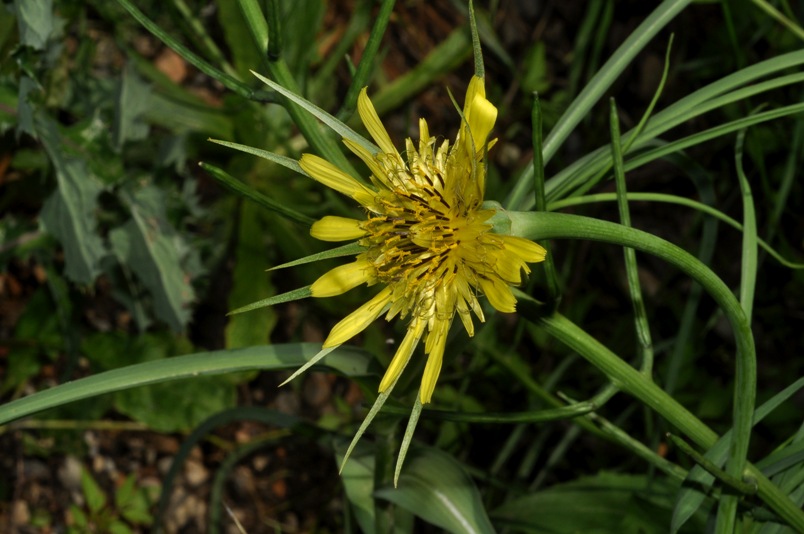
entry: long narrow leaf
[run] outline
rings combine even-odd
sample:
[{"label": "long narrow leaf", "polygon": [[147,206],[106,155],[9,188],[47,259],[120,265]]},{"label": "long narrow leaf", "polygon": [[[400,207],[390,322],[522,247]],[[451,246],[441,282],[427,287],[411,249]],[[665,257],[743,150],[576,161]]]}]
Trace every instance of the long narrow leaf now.
[{"label": "long narrow leaf", "polygon": [[[320,351],[320,344],[310,343],[258,346],[241,349],[216,351],[169,358],[120,368],[56,386],[10,402],[0,406],[0,425],[43,411],[75,401],[130,388],[205,375],[212,375],[257,369],[270,370],[294,369],[305,363]],[[322,364],[348,376],[366,376],[370,374],[370,366],[373,359],[368,353],[354,348],[341,347],[326,358]]]},{"label": "long narrow leaf", "polygon": [[331,129],[337,133],[343,138],[353,141],[375,154],[379,151],[379,147],[360,135],[344,123],[332,115],[305,99],[297,95],[278,84],[256,72],[252,72],[258,79],[302,108],[322,122]]},{"label": "long narrow leaf", "polygon": [[219,182],[230,189],[240,194],[267,209],[307,226],[313,225],[314,219],[288,207],[285,205],[270,198],[243,182],[236,179],[221,169],[212,165],[203,162],[199,162],[199,166],[208,172]]}]

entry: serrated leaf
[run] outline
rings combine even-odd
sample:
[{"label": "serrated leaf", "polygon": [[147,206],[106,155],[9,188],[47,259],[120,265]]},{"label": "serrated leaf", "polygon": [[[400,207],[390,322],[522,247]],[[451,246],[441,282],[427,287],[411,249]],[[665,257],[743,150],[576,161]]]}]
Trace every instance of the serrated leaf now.
[{"label": "serrated leaf", "polygon": [[128,390],[118,393],[115,397],[115,408],[120,412],[138,421],[143,422],[156,432],[175,432],[190,429],[214,414],[236,405],[236,390],[234,385],[223,377],[198,377],[180,382],[154,385],[142,388]]},{"label": "serrated leaf", "polygon": [[70,157],[63,153],[57,127],[50,119],[43,118],[35,122],[41,140],[56,170],[58,189],[46,200],[39,218],[46,231],[56,237],[64,248],[65,260],[65,276],[80,284],[91,284],[99,272],[99,261],[107,253],[100,238],[96,231],[96,219],[97,197],[102,189],[101,183],[88,171],[85,161]]},{"label": "serrated leaf", "polygon": [[34,124],[34,118],[33,107],[30,103],[28,97],[30,93],[38,87],[35,81],[30,77],[23,75],[20,79],[16,102],[17,115],[16,120],[17,127],[16,132],[18,136],[23,133],[33,136],[37,136]]},{"label": "serrated leaf", "polygon": [[86,468],[82,468],[81,473],[81,483],[82,491],[86,500],[87,506],[91,513],[92,514],[97,514],[106,504],[106,495],[94,479]]},{"label": "serrated leaf", "polygon": [[124,71],[118,85],[115,103],[115,113],[113,130],[114,134],[114,146],[119,151],[126,141],[134,141],[144,139],[148,134],[149,128],[142,118],[143,114],[148,110],[151,92],[149,85],[139,78],[134,67],[130,63]]},{"label": "serrated leaf", "polygon": [[128,507],[134,496],[135,492],[136,479],[134,474],[130,474],[119,487],[115,490],[115,503],[118,508]]},{"label": "serrated leaf", "polygon": [[52,0],[15,0],[14,5],[18,23],[20,38],[20,42],[24,45],[29,46],[37,50],[43,50],[54,28],[52,4]]},{"label": "serrated leaf", "polygon": [[495,532],[486,512],[477,487],[460,464],[450,456],[436,449],[418,448],[410,451],[405,468],[399,478],[398,488],[389,487],[378,489],[375,493],[376,497],[390,501],[414,514],[428,522],[452,532],[465,534],[474,533],[491,533]]},{"label": "serrated leaf", "polygon": [[122,263],[126,264],[144,284],[154,299],[155,314],[175,331],[182,331],[190,316],[190,304],[194,298],[194,291],[189,282],[189,277],[182,268],[182,251],[185,247],[183,242],[166,220],[160,191],[152,186],[146,186],[127,197],[131,211],[132,218],[121,227],[114,230],[109,235],[113,250]]}]

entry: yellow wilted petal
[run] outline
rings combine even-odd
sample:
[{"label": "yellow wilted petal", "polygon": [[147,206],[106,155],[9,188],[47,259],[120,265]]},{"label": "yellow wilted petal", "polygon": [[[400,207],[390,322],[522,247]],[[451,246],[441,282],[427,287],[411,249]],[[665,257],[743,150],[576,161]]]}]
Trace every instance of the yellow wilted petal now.
[{"label": "yellow wilted petal", "polygon": [[379,386],[379,393],[383,393],[394,384],[406,366],[422,335],[426,322],[422,320],[416,320],[409,325],[405,336],[384,375]]},{"label": "yellow wilted petal", "polygon": [[[497,116],[497,108],[482,96],[477,95],[472,102],[469,111],[466,115],[472,139],[474,143],[475,151],[481,151],[495,123]],[[467,145],[467,149],[470,149],[471,145]],[[470,155],[472,150],[469,150]]]},{"label": "yellow wilted petal", "polygon": [[422,404],[431,403],[431,398],[440,373],[443,360],[443,356],[451,320],[441,320],[437,319],[428,335],[426,344],[429,348],[427,362],[423,373],[420,392],[420,397]]},{"label": "yellow wilted petal", "polygon": [[348,139],[343,139],[344,144],[357,156],[364,162],[379,182],[390,188],[391,184],[388,180],[385,172],[374,155],[369,152],[365,147]]},{"label": "yellow wilted petal", "polygon": [[540,245],[527,239],[515,236],[500,235],[499,238],[503,240],[503,245],[505,249],[519,256],[525,261],[529,263],[534,263],[544,261],[546,256],[546,250]]},{"label": "yellow wilted petal", "polygon": [[468,86],[464,102],[464,116],[468,116],[470,113],[470,107],[476,97],[485,98],[485,91],[484,78],[473,76]]},{"label": "yellow wilted petal", "polygon": [[508,285],[500,279],[495,277],[490,279],[478,276],[477,280],[481,288],[491,304],[494,308],[501,312],[507,313],[511,313],[515,312],[516,300]]},{"label": "yellow wilted petal", "polygon": [[520,257],[509,253],[507,254],[501,250],[489,255],[487,261],[492,261],[493,257],[495,260],[493,266],[494,273],[507,282],[518,286],[521,282],[521,270],[524,269],[528,274],[530,271],[525,262]]},{"label": "yellow wilted petal", "polygon": [[339,169],[331,163],[313,154],[303,154],[299,161],[300,166],[309,176],[330,188],[353,198],[364,205],[372,205],[376,193],[349,175]]},{"label": "yellow wilted petal", "polygon": [[347,341],[362,331],[382,313],[385,307],[391,299],[392,291],[390,287],[386,287],[373,298],[339,322],[333,327],[323,345],[324,348],[341,344]]},{"label": "yellow wilted petal", "polygon": [[385,128],[378,116],[374,107],[371,101],[367,95],[367,89],[365,86],[359,93],[357,105],[359,115],[363,123],[371,136],[380,148],[381,151],[388,154],[398,154],[398,153]]},{"label": "yellow wilted petal", "polygon": [[360,227],[360,221],[354,219],[336,216],[326,216],[313,224],[309,233],[315,238],[323,241],[334,242],[357,239],[365,235],[366,231]]},{"label": "yellow wilted petal", "polygon": [[329,297],[342,294],[363,283],[373,280],[374,276],[374,270],[371,263],[365,260],[358,260],[354,262],[340,266],[332,269],[317,279],[312,285],[310,289],[313,297]]}]

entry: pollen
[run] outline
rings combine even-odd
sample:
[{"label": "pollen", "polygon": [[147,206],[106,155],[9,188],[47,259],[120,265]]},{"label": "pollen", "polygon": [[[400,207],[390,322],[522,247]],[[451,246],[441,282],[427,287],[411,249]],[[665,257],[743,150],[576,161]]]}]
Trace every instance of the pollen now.
[{"label": "pollen", "polygon": [[381,394],[393,387],[422,337],[427,358],[420,391],[421,403],[430,402],[441,368],[448,334],[456,314],[470,337],[474,334],[473,314],[480,322],[485,321],[479,299],[485,296],[496,311],[514,313],[516,300],[510,287],[522,283],[522,273],[530,273],[528,264],[545,260],[545,248],[525,239],[493,233],[489,221],[495,211],[482,208],[485,186],[485,156],[496,140],[488,140],[498,111],[485,97],[484,79],[474,76],[468,88],[459,132],[454,144],[431,137],[426,120],[420,119],[418,144],[407,138],[403,157],[395,148],[364,89],[358,97],[358,114],[379,148],[375,154],[348,139],[344,144],[368,166],[372,186],[364,185],[319,157],[304,155],[299,164],[312,178],[358,201],[366,212],[365,220],[325,217],[313,225],[313,236],[329,241],[356,239],[364,249],[351,264],[338,267],[323,275],[311,287],[313,296],[334,296],[362,284],[385,286],[375,297],[335,325],[323,346],[332,348],[358,334],[383,313],[388,321],[396,317],[408,323],[407,333],[379,386]]}]

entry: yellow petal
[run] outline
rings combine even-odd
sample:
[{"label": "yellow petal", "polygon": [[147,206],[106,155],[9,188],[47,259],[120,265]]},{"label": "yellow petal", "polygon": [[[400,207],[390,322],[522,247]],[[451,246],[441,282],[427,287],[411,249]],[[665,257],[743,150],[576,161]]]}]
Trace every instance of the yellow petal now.
[{"label": "yellow petal", "polygon": [[484,78],[473,76],[467,88],[467,91],[464,102],[464,115],[467,116],[470,112],[470,106],[476,96],[483,98],[485,98],[485,91]]},{"label": "yellow petal", "polygon": [[380,148],[381,151],[388,154],[398,154],[395,147],[377,114],[375,109],[371,101],[367,95],[367,89],[365,86],[359,93],[357,105],[360,118],[371,136]]},{"label": "yellow petal", "polygon": [[337,168],[336,166],[320,157],[312,154],[303,154],[299,161],[300,167],[309,175],[314,179],[330,188],[353,198],[362,204],[368,206],[373,204],[376,193],[366,186],[357,181],[356,179]]},{"label": "yellow petal", "polygon": [[[485,143],[494,125],[497,115],[497,108],[490,102],[481,96],[477,95],[472,102],[466,117],[469,127],[476,152],[482,151]],[[473,152],[469,151],[470,155]]]},{"label": "yellow petal", "polygon": [[379,387],[379,393],[383,393],[396,382],[409,361],[423,333],[426,322],[422,320],[415,320],[409,326],[405,336],[383,377]]},{"label": "yellow petal", "polygon": [[511,313],[515,312],[516,300],[511,291],[508,285],[497,277],[485,278],[478,276],[477,280],[481,288],[491,304],[494,308],[501,312],[507,313]]},{"label": "yellow petal", "polygon": [[381,183],[391,189],[391,185],[386,174],[386,173],[375,156],[368,151],[365,147],[348,139],[343,139],[344,144],[365,163],[372,173],[373,176]]},{"label": "yellow petal", "polygon": [[433,327],[427,336],[426,349],[428,356],[427,362],[423,373],[420,392],[420,399],[423,405],[430,402],[440,372],[443,360],[443,356],[451,320],[436,320],[434,323]]},{"label": "yellow petal", "polygon": [[334,268],[317,279],[312,285],[310,289],[313,297],[329,297],[339,295],[344,293],[363,283],[374,280],[374,269],[371,263],[365,260],[358,260],[354,262]]},{"label": "yellow petal", "polygon": [[347,341],[362,331],[381,314],[391,298],[392,292],[390,288],[386,287],[373,298],[339,322],[333,327],[323,345],[324,348],[338,345]]},{"label": "yellow petal", "polygon": [[522,258],[525,262],[532,263],[544,261],[546,256],[546,250],[539,244],[523,238],[515,236],[511,236],[499,235],[498,237],[503,240],[503,244],[506,250],[511,252]]},{"label": "yellow petal", "polygon": [[333,242],[351,240],[360,238],[367,234],[360,226],[360,221],[349,218],[334,216],[326,216],[313,224],[309,233],[318,240]]}]

